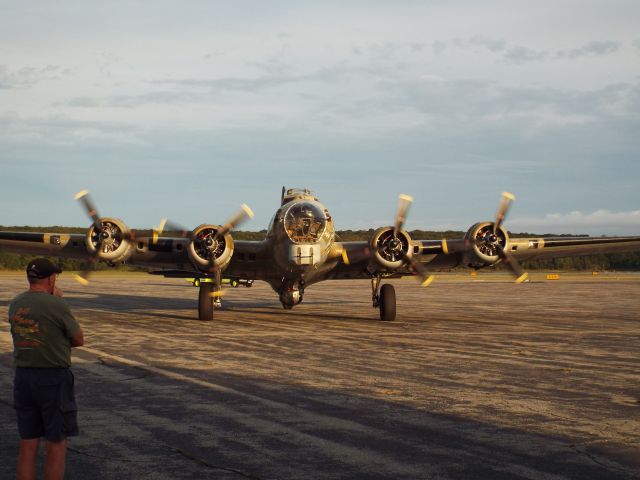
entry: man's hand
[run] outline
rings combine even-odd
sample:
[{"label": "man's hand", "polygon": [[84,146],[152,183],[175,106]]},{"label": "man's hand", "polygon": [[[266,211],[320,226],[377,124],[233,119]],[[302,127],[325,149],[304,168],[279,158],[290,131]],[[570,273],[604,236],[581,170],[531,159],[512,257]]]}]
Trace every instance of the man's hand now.
[{"label": "man's hand", "polygon": [[64,294],[62,290],[57,287],[54,287],[52,294],[53,295],[59,297],[63,297]]},{"label": "man's hand", "polygon": [[70,339],[70,343],[72,347],[76,347],[83,346],[84,344],[84,339],[83,332],[81,328],[79,328],[75,336]]}]

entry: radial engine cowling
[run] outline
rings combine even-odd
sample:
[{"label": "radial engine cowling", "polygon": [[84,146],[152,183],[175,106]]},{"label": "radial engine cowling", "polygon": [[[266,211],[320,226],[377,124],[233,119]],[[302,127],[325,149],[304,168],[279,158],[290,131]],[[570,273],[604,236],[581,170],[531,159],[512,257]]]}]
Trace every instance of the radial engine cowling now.
[{"label": "radial engine cowling", "polygon": [[101,229],[96,229],[95,224],[91,225],[86,234],[86,246],[89,253],[100,260],[112,263],[123,262],[127,260],[133,252],[129,230],[125,223],[118,219],[112,218],[100,218]]},{"label": "radial engine cowling", "polygon": [[479,267],[490,266],[500,261],[499,249],[501,246],[504,251],[508,250],[509,238],[507,231],[500,226],[494,234],[494,222],[477,223],[470,227],[465,236],[465,244],[470,245],[470,250],[465,255],[464,262],[467,266],[474,267]]},{"label": "radial engine cowling", "polygon": [[215,269],[224,270],[228,265],[231,259],[234,248],[234,243],[231,234],[218,235],[218,232],[222,230],[222,227],[215,225],[204,224],[195,228],[192,233],[188,248],[189,259],[195,267],[202,271],[209,271]]},{"label": "radial engine cowling", "polygon": [[369,241],[370,248],[373,253],[373,257],[377,263],[386,269],[390,270],[394,270],[399,268],[406,264],[406,260],[411,258],[413,250],[411,239],[408,233],[404,229],[399,230],[397,236],[394,236],[394,227],[382,227],[375,231]]}]

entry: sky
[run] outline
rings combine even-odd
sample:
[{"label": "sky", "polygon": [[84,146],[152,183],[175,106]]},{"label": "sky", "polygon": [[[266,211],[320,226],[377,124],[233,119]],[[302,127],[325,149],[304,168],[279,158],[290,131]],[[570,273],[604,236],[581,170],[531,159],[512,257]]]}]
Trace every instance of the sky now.
[{"label": "sky", "polygon": [[0,225],[89,225],[89,221],[73,197],[78,190],[89,189],[101,215],[121,218],[131,227],[151,227],[164,217],[190,228],[202,223],[222,224],[244,202],[254,210],[255,218],[241,229],[263,230],[279,204],[281,186],[311,188],[331,212],[338,229],[364,229],[392,224],[400,192],[414,197],[406,228],[466,230],[472,223],[493,219],[503,190],[516,194],[505,226],[514,232],[640,235],[640,4],[637,0],[443,1],[196,1],[0,1]]}]

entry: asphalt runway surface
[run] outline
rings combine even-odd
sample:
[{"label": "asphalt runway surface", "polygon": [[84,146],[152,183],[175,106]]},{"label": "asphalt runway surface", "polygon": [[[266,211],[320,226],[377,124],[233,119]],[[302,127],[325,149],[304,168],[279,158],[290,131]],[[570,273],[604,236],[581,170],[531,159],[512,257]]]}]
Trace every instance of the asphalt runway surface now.
[{"label": "asphalt runway surface", "polygon": [[[97,275],[88,287],[77,285],[66,272],[58,280],[85,332],[86,346],[73,351],[81,436],[71,439],[67,465],[67,479],[460,479],[640,479],[640,275],[564,276],[553,282],[536,275],[530,284],[514,285],[503,275],[441,276],[426,290],[410,279],[394,280],[398,301],[398,321],[382,323],[371,305],[369,281],[331,281],[308,287],[303,304],[283,311],[274,292],[264,284],[225,290],[224,309],[216,311],[214,322],[196,320],[197,289],[183,280],[158,278],[137,274]],[[6,319],[9,300],[27,286],[22,274],[0,274],[0,377],[0,479],[13,478],[18,439],[12,400],[12,344]]]}]

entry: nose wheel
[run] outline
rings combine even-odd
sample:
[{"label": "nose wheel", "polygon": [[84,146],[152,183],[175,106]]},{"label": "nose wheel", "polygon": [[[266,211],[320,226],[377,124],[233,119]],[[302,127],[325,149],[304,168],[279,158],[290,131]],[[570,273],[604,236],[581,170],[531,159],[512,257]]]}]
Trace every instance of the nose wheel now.
[{"label": "nose wheel", "polygon": [[293,288],[291,287],[287,288],[283,288],[280,294],[280,300],[283,308],[288,310],[294,308],[292,307],[302,302],[304,291],[301,285],[297,288]]}]

